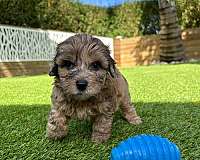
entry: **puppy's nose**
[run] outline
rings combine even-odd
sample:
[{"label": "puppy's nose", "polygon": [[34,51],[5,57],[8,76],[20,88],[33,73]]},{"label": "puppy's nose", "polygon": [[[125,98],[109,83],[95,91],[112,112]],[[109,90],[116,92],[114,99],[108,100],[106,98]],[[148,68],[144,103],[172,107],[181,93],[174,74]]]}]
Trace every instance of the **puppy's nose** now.
[{"label": "puppy's nose", "polygon": [[77,88],[81,91],[83,91],[87,88],[88,84],[89,83],[85,80],[78,80],[76,83]]}]

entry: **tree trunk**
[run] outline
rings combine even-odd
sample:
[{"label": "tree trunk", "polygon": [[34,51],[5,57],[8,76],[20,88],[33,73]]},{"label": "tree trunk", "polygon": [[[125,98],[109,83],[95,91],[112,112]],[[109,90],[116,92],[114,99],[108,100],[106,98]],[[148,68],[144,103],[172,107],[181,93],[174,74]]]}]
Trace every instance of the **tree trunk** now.
[{"label": "tree trunk", "polygon": [[172,2],[169,2],[169,0],[159,0],[159,4],[160,24],[160,29],[161,27],[160,34],[160,61],[163,61],[169,63],[173,61],[181,61],[185,60],[184,50],[182,41],[181,36],[181,30],[178,24],[178,19],[176,11],[175,5],[172,5]]}]

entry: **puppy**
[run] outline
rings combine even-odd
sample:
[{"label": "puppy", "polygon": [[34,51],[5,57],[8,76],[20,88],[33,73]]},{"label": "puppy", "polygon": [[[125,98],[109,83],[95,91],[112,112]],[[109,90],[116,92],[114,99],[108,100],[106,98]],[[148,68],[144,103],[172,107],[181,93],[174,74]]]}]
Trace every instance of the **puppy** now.
[{"label": "puppy", "polygon": [[130,95],[128,89],[128,84],[126,80],[115,66],[115,61],[111,58],[109,48],[103,44],[101,40],[86,34],[78,34],[67,39],[58,45],[56,55],[53,61],[53,65],[50,70],[49,75],[51,76],[55,76],[55,80],[51,98],[52,106],[48,119],[47,130],[47,136],[51,139],[62,139],[67,135],[70,119],[77,118],[82,120],[87,118],[91,119],[93,124],[91,137],[93,142],[101,143],[107,140],[111,136],[111,132],[113,117],[119,106],[121,109],[124,117],[130,124],[137,124],[141,123],[141,118],[136,113],[134,106],[132,105]]}]

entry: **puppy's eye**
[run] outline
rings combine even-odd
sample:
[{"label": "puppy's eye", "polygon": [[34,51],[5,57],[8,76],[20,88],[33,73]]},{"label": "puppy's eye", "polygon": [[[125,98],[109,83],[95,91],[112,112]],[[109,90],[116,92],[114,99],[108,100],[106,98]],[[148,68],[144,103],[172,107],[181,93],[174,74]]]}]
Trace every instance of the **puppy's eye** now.
[{"label": "puppy's eye", "polygon": [[98,61],[94,61],[96,62],[91,63],[89,68],[92,70],[97,71],[101,68],[101,63]]},{"label": "puppy's eye", "polygon": [[62,64],[60,66],[61,68],[66,67],[69,71],[69,69],[73,69],[75,66],[76,65],[72,62],[67,60],[64,60]]}]

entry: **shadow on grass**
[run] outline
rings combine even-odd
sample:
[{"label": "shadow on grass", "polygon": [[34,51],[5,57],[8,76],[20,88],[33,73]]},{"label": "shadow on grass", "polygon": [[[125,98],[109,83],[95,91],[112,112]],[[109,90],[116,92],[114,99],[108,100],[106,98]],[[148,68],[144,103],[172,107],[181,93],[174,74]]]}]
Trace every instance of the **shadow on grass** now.
[{"label": "shadow on grass", "polygon": [[[143,120],[143,124],[136,127],[138,131],[142,133],[146,133],[145,130],[152,131],[157,129],[161,129],[160,132],[164,130],[160,128],[164,125],[169,127],[174,125],[178,123],[182,123],[197,122],[200,116],[200,103],[182,103],[164,102],[166,103],[155,102],[145,103],[141,102],[137,102],[133,104],[135,104],[137,112]],[[48,115],[50,109],[50,105],[34,105],[20,105],[0,106],[0,120],[4,122],[3,125],[8,126],[12,127],[11,123],[21,124],[22,130],[24,126],[25,127],[32,127],[36,129],[38,127],[45,132]],[[70,129],[69,136],[76,137],[81,136],[82,138],[86,137],[89,138],[87,134],[91,134],[91,126],[92,128],[91,122],[86,120],[85,121],[71,120],[69,128]],[[123,125],[126,130],[126,127],[130,126],[123,118],[119,110],[115,115],[113,125],[113,129],[114,134],[119,135],[119,131],[126,135],[127,132],[123,131]],[[9,127],[5,128],[9,130]],[[132,130],[131,126],[129,130]]]},{"label": "shadow on grass", "polygon": [[[50,141],[45,137],[46,133],[46,126],[48,113],[50,109],[50,105],[22,105],[0,106],[1,136],[2,137],[0,141],[1,145],[0,150],[2,150],[1,154],[8,159],[14,156],[18,158],[34,156],[32,158],[40,159],[45,156],[50,158],[63,159],[64,157],[70,159],[76,158],[77,159],[99,159],[99,155],[101,155],[102,159],[108,159],[112,147],[113,147],[121,141],[131,136],[134,136],[138,134],[154,134],[163,136],[168,138],[179,146],[182,152],[183,158],[188,159],[192,157],[197,160],[200,155],[200,149],[198,145],[200,142],[199,135],[200,125],[200,103],[181,103],[165,102],[167,103],[153,102],[148,103],[140,102],[136,102],[135,104],[137,112],[143,118],[143,124],[137,126],[133,126],[127,123],[122,117],[120,112],[115,113],[112,131],[112,138],[107,142],[100,145],[95,144],[90,141],[92,123],[88,121],[82,121],[72,120],[69,127],[69,135],[62,141]],[[32,155],[33,149],[35,154],[37,155]],[[27,154],[23,154],[24,151]]]}]

